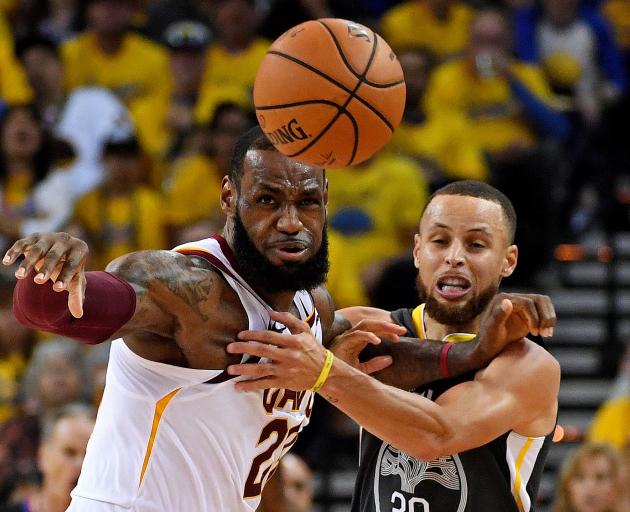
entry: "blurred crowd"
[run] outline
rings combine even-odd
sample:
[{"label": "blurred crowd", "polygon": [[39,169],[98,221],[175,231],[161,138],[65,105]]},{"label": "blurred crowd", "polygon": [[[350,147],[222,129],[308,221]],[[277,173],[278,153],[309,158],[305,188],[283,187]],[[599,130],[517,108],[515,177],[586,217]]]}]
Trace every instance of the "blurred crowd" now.
[{"label": "blurred crowd", "polygon": [[[39,231],[65,230],[85,239],[91,247],[90,269],[101,269],[115,257],[134,250],[167,248],[186,241],[203,238],[223,225],[218,192],[238,136],[255,123],[251,92],[257,68],[271,41],[293,25],[312,18],[340,17],[362,22],[377,30],[396,51],[406,79],[407,99],[403,120],[387,147],[362,165],[329,171],[330,290],[338,306],[370,304],[391,309],[418,303],[411,249],[421,210],[431,191],[454,179],[484,180],[504,191],[518,211],[519,267],[511,285],[538,288],[543,285],[555,243],[579,241],[590,233],[630,228],[630,149],[626,133],[629,109],[628,74],[630,67],[630,0],[0,0],[0,252],[20,237]],[[28,495],[47,504],[31,510],[65,510],[54,490],[70,488],[78,473],[71,472],[53,484],[55,457],[80,457],[84,447],[58,448],[66,436],[76,443],[89,426],[102,393],[108,346],[86,349],[66,340],[52,340],[21,328],[11,316],[11,274],[0,274],[0,502],[18,503]],[[559,483],[557,511],[615,510],[612,504],[600,509],[574,491],[574,479],[610,482],[613,504],[621,468],[618,454],[596,445],[582,449],[567,465]],[[316,427],[307,432],[300,450],[314,469],[356,466],[356,428],[329,411],[313,417]],[[593,466],[587,459],[601,460],[601,474],[591,475]],[[626,449],[630,421],[626,419],[621,450]],[[334,453],[327,449],[328,438],[340,440]]]}]

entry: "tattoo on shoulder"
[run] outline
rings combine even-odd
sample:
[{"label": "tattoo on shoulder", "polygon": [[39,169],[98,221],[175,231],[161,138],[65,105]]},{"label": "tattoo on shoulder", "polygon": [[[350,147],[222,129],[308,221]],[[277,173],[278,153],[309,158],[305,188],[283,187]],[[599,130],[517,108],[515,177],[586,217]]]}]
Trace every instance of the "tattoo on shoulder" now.
[{"label": "tattoo on shoulder", "polygon": [[217,274],[192,262],[189,257],[169,251],[144,251],[119,262],[110,269],[114,273],[134,285],[138,299],[141,301],[144,296],[150,295],[158,305],[166,308],[176,314],[184,308],[195,313],[204,321],[208,319],[207,315],[201,310],[201,305],[208,299],[214,282],[218,278]]}]

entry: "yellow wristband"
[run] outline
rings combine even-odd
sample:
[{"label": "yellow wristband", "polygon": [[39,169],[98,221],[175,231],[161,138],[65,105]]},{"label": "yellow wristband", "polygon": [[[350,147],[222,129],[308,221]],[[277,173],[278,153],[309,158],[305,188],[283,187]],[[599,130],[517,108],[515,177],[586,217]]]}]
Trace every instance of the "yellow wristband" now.
[{"label": "yellow wristband", "polygon": [[329,375],[334,359],[334,355],[330,350],[326,350],[326,356],[323,367],[320,374],[315,383],[311,389],[312,392],[317,392],[325,383]]}]

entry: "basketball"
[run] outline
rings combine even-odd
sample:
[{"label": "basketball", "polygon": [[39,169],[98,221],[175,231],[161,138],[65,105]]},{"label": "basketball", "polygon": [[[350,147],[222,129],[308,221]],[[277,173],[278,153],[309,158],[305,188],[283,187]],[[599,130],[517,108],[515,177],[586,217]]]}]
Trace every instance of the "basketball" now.
[{"label": "basketball", "polygon": [[405,87],[403,72],[396,56],[386,42],[371,29],[355,22],[339,19],[318,19],[297,25],[282,35],[271,45],[257,72],[253,93],[256,115],[262,130],[280,152],[298,161],[311,165],[330,168],[349,166],[366,160],[386,144],[402,118],[405,102]]}]

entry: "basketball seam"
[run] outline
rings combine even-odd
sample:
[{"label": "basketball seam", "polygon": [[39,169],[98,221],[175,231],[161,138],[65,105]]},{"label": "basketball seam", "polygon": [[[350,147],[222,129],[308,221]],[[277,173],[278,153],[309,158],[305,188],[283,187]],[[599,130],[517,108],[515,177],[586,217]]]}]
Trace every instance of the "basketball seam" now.
[{"label": "basketball seam", "polygon": [[[317,20],[327,31],[336,47],[341,58],[343,62],[350,72],[357,78],[361,76],[352,66],[348,61],[338,40],[332,30],[321,20]],[[404,79],[398,81],[385,84],[379,84],[371,81],[367,79],[364,79],[363,82],[368,85],[375,88],[388,88],[404,83]],[[373,32],[375,38],[378,36]]]},{"label": "basketball seam", "polygon": [[378,42],[378,38],[374,37],[372,47],[371,54],[363,72],[358,78],[358,82],[353,90],[350,92],[348,97],[343,105],[337,113],[315,138],[299,151],[293,154],[289,155],[289,157],[293,157],[298,156],[309,149],[321,139],[338,119],[343,114],[347,114],[353,124],[354,134],[353,150],[349,159],[346,165],[351,165],[355,157],[358,146],[358,127],[355,120],[353,120],[351,115],[346,108],[353,98],[357,98],[356,93],[364,82],[364,78],[369,70],[373,62]]},{"label": "basketball seam", "polygon": [[319,104],[323,103],[326,104],[333,105],[338,108],[342,108],[339,104],[334,102],[334,101],[322,99],[315,100],[306,100],[292,103],[280,104],[269,105],[263,106],[256,106],[254,110],[269,110],[283,108],[288,108],[297,106],[301,106],[309,104]]},{"label": "basketball seam", "polygon": [[[307,69],[328,81],[347,93],[352,94],[352,90],[348,88],[344,85],[313,66],[295,57],[276,50],[270,50],[267,54],[273,54],[286,59],[306,68]],[[393,132],[393,126],[382,113],[375,108],[368,102],[359,96],[355,96],[355,98],[371,111]]]}]

